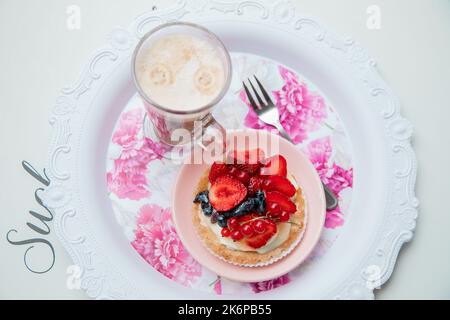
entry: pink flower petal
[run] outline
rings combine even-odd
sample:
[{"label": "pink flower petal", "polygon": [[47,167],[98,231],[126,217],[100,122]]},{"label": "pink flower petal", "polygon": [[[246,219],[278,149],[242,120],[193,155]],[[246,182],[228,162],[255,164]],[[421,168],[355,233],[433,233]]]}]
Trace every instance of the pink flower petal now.
[{"label": "pink flower petal", "polygon": [[290,282],[291,280],[288,274],[279,277],[271,280],[265,281],[260,282],[250,283],[251,289],[252,287],[253,292],[258,293],[271,290],[284,285]]},{"label": "pink flower petal", "polygon": [[338,207],[332,211],[328,211],[326,215],[325,226],[325,227],[330,229],[334,229],[343,225],[344,223],[344,221],[342,217],[342,213],[340,211],[339,207]]},{"label": "pink flower petal", "polygon": [[184,247],[176,232],[171,219],[171,214],[169,209],[164,209],[154,204],[148,204],[141,207],[137,220],[137,226],[135,232],[135,239],[131,244],[146,261],[158,271],[167,277],[183,285],[188,286],[195,282],[201,275],[201,266],[192,258]]},{"label": "pink flower petal", "polygon": [[122,199],[140,200],[150,195],[147,186],[148,182],[145,175],[147,169],[148,163],[156,159],[161,159],[163,154],[168,151],[162,144],[153,141],[147,138],[143,138],[139,136],[143,123],[143,114],[142,110],[138,108],[124,113],[121,117],[119,121],[118,127],[113,134],[112,141],[122,147],[120,157],[114,160],[113,170],[107,174],[107,181],[108,189]]}]

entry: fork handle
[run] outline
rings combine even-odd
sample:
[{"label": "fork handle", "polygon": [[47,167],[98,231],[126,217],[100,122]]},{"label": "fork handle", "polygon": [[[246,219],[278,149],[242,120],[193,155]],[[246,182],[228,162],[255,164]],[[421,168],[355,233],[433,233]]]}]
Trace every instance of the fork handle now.
[{"label": "fork handle", "polygon": [[293,143],[292,139],[290,137],[284,129],[282,125],[280,124],[276,124],[275,126],[279,132],[282,137],[283,137],[290,142]]},{"label": "fork handle", "polygon": [[325,183],[322,182],[323,187],[324,189],[326,204],[326,209],[329,211],[334,210],[338,205],[338,200],[336,196],[333,191],[330,190]]},{"label": "fork handle", "polygon": [[[322,183],[324,190],[326,202],[326,207],[328,211],[333,210],[337,207],[338,203],[338,200],[336,196],[333,191],[331,191],[322,181]],[[288,140],[289,142],[293,143],[292,139],[290,137],[284,129],[281,124],[277,124],[273,126],[275,126],[279,132],[281,136]]]}]

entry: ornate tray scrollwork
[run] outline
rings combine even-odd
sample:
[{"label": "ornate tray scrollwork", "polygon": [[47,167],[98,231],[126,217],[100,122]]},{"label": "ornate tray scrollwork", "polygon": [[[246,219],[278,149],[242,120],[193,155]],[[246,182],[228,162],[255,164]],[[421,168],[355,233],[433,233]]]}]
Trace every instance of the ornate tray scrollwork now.
[{"label": "ornate tray scrollwork", "polygon": [[124,273],[103,252],[88,221],[79,190],[78,172],[82,169],[77,161],[78,157],[80,137],[93,100],[107,74],[130,56],[137,41],[148,30],[159,23],[179,19],[195,21],[199,19],[239,21],[246,20],[284,30],[306,41],[340,64],[345,64],[350,74],[370,96],[367,107],[375,111],[382,122],[387,149],[384,159],[391,173],[385,182],[388,196],[382,216],[382,222],[377,228],[376,236],[361,263],[342,280],[340,284],[323,293],[322,298],[356,299],[373,299],[373,290],[386,282],[392,273],[399,252],[403,244],[412,239],[419,202],[414,194],[417,166],[414,152],[410,143],[413,130],[411,124],[400,115],[398,101],[376,71],[376,64],[366,51],[349,38],[342,38],[335,35],[314,19],[297,15],[295,8],[289,1],[187,1],[181,0],[169,9],[149,12],[138,17],[127,29],[121,28],[114,29],[108,37],[108,45],[96,52],[91,58],[75,84],[62,90],[50,115],[50,123],[53,127],[48,159],[48,172],[51,183],[42,196],[44,203],[55,213],[55,227],[59,238],[73,260],[82,270],[82,287],[91,298],[106,299],[148,298],[137,285],[132,284]]}]

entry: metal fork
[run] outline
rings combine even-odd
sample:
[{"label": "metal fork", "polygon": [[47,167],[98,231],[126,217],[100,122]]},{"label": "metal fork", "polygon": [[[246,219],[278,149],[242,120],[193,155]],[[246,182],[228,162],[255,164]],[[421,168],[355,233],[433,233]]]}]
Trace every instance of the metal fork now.
[{"label": "metal fork", "polygon": [[[277,108],[274,104],[269,95],[261,83],[255,75],[254,77],[264,98],[264,101],[258,93],[250,79],[247,79],[252,89],[254,95],[258,101],[258,103],[256,103],[249,89],[243,81],[244,88],[249,101],[254,111],[263,122],[272,126],[276,128],[280,133],[280,135],[290,142],[292,143],[292,139],[290,137],[286,132],[281,124],[279,119],[280,117],[279,112]],[[336,208],[338,204],[338,200],[335,194],[323,183],[322,184],[325,192],[326,206],[327,210],[332,210]]]}]

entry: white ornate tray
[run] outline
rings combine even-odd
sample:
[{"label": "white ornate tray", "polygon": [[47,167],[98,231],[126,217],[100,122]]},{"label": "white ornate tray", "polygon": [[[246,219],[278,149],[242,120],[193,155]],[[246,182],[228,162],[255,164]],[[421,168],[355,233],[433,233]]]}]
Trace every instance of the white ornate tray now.
[{"label": "white ornate tray", "polygon": [[[181,1],[168,10],[148,13],[139,17],[126,29],[119,28],[110,33],[108,45],[98,50],[83,71],[80,80],[72,87],[64,88],[50,117],[54,130],[49,156],[48,172],[51,183],[43,195],[44,202],[54,211],[57,234],[76,264],[82,268],[82,286],[92,298],[215,298],[209,293],[184,287],[163,277],[146,263],[130,245],[115,220],[107,193],[105,160],[112,132],[121,112],[135,93],[130,72],[131,53],[139,38],[158,23],[178,19],[201,23],[220,36],[230,50],[260,55],[280,62],[299,72],[318,87],[332,103],[344,126],[352,147],[354,175],[352,203],[339,236],[325,256],[304,271],[301,283],[294,282],[271,291],[263,292],[258,297],[276,299],[327,298],[373,298],[373,289],[384,283],[392,273],[396,258],[402,244],[412,238],[418,203],[414,193],[416,170],[415,156],[410,144],[412,129],[408,121],[401,117],[397,100],[376,71],[374,60],[350,38],[342,38],[333,34],[314,19],[298,16],[289,2],[236,1],[232,2],[208,1],[187,2]],[[253,297],[243,293],[232,298],[246,298]]]}]

